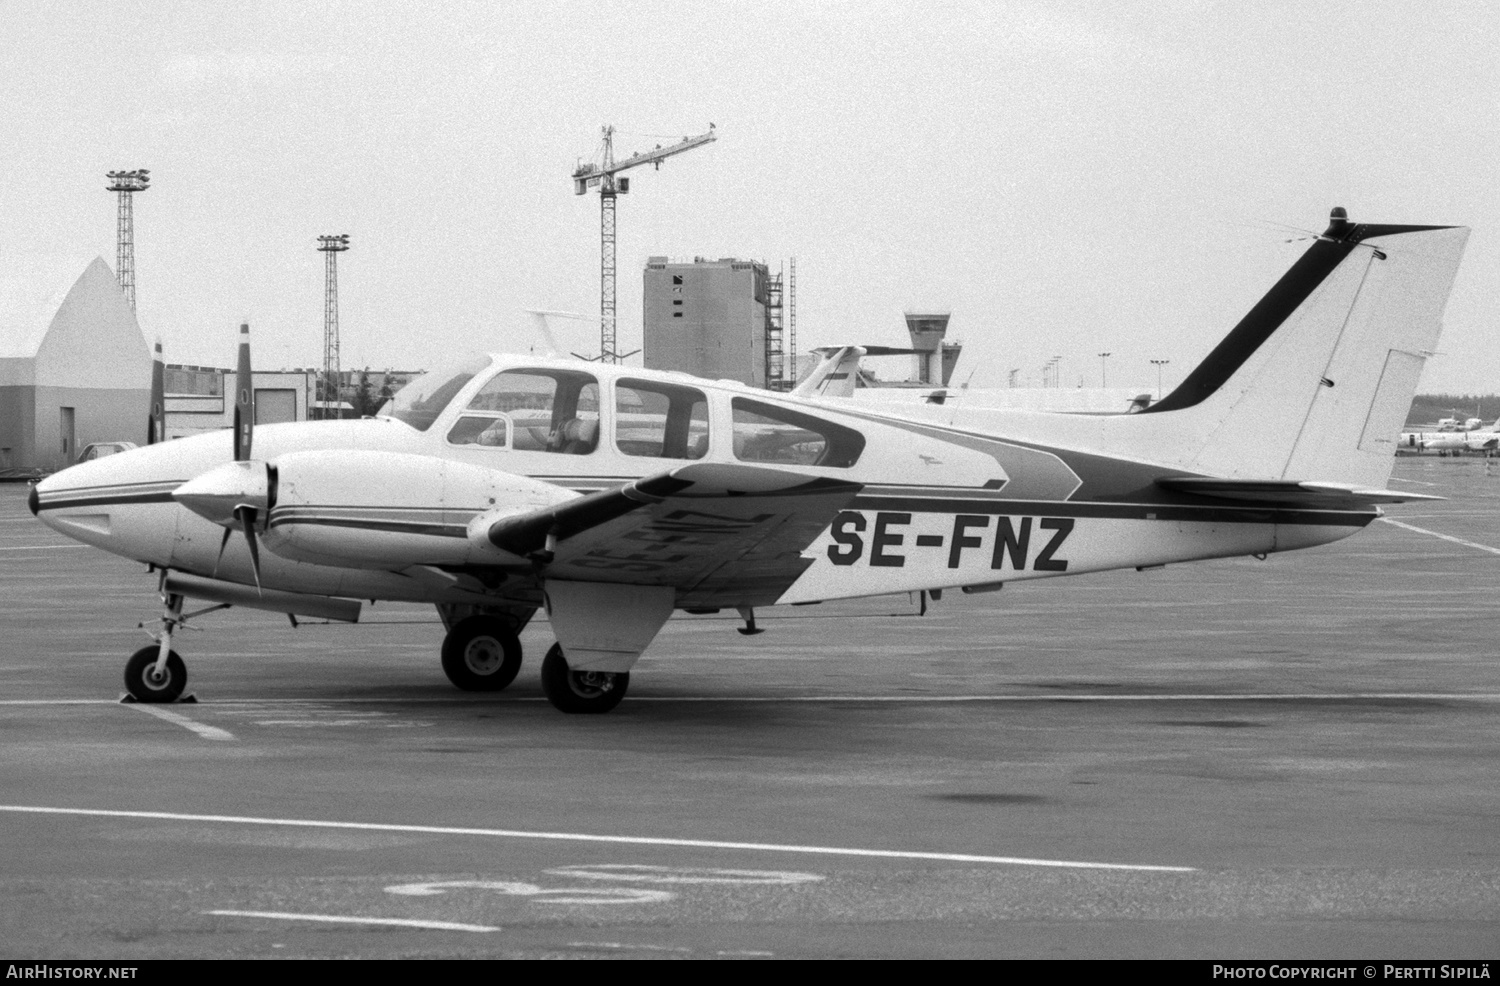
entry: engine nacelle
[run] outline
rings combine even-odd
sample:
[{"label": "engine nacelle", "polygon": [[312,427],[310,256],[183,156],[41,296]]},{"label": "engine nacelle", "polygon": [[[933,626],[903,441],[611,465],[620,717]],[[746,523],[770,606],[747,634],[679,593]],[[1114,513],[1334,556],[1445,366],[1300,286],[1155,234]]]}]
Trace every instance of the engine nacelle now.
[{"label": "engine nacelle", "polygon": [[503,516],[549,507],[579,496],[572,491],[527,477],[428,456],[353,450],[287,453],[272,461],[278,479],[263,544],[280,557],[317,564],[396,570],[414,565],[523,564],[525,560],[497,549],[483,537],[469,537],[470,520],[481,514]]}]

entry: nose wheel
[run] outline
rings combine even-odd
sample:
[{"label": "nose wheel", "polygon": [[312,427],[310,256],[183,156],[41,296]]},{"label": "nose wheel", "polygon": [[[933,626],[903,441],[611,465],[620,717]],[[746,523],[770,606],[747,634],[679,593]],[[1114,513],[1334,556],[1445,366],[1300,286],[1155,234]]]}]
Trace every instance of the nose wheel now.
[{"label": "nose wheel", "polygon": [[477,615],[466,618],[454,625],[445,638],[442,647],[442,666],[450,681],[459,688],[468,691],[500,691],[513,682],[522,664],[522,649],[518,636],[507,621],[491,616]]},{"label": "nose wheel", "polygon": [[140,703],[162,703],[173,702],[182,694],[187,680],[185,664],[176,651],[169,651],[165,663],[158,669],[160,646],[154,644],[142,648],[134,653],[128,661],[124,673],[125,686],[130,696]]},{"label": "nose wheel", "polygon": [[184,596],[164,591],[166,574],[163,570],[161,596],[164,606],[160,634],[156,636],[156,643],[142,648],[134,653],[127,662],[124,674],[124,681],[128,693],[135,701],[143,703],[166,703],[176,701],[181,695],[186,685],[186,668],[182,659],[171,647],[173,634],[187,623],[188,616],[183,614]]},{"label": "nose wheel", "polygon": [[542,662],[541,679],[543,690],[550,702],[562,712],[576,714],[597,714],[610,711],[618,705],[625,695],[629,681],[629,672],[577,671],[570,669],[559,644],[553,644]]}]

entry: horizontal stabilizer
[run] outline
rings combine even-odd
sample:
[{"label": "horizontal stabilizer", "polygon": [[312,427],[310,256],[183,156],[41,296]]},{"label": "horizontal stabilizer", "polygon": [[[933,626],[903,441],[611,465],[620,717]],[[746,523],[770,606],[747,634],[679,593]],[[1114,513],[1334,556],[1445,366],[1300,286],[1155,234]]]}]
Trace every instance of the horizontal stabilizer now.
[{"label": "horizontal stabilizer", "polygon": [[1278,480],[1230,479],[1207,477],[1170,477],[1157,480],[1157,484],[1167,489],[1228,500],[1301,505],[1311,507],[1368,506],[1388,503],[1441,500],[1446,498],[1431,495],[1384,489],[1372,489],[1344,483],[1311,481]]}]

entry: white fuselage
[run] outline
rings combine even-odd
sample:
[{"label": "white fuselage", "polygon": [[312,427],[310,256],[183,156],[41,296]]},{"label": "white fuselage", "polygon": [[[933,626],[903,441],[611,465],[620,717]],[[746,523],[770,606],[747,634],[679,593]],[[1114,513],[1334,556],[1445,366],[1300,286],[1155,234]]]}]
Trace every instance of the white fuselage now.
[{"label": "white fuselage", "polygon": [[[801,554],[800,572],[761,605],[962,586],[1301,548],[1346,536],[1368,523],[1373,512],[1270,511],[1263,507],[1171,501],[1086,488],[1077,462],[1149,476],[1173,469],[1146,459],[1110,460],[1068,451],[1117,428],[1136,428],[1146,449],[1160,423],[1135,417],[1062,419],[1037,413],[914,408],[903,413],[845,409],[672,374],[497,356],[421,430],[395,418],[271,425],[255,429],[253,458],[282,465],[282,494],[261,554],[260,582],[265,588],[324,596],[479,604],[488,598],[483,585],[448,574],[468,567],[522,564],[467,536],[468,521],[507,509],[507,498],[525,497],[504,477],[528,477],[559,489],[561,498],[612,487],[693,461],[748,463],[861,484],[862,492]],[[254,579],[246,543],[172,499],[181,485],[231,460],[230,434],[225,431],[159,444],[71,468],[42,482],[43,521],[76,540],[159,567],[247,585]],[[500,374],[558,367],[592,378],[594,447],[571,454],[545,447],[530,413],[483,403],[484,383]],[[653,380],[701,395],[692,436],[676,458],[652,453],[650,415],[631,402]],[[830,435],[855,434],[863,445],[853,461],[819,465],[804,449],[820,426]],[[417,483],[397,469],[384,479],[380,467],[406,457],[455,463],[450,480]],[[679,587],[678,605],[736,605],[735,589],[702,599]],[[476,440],[476,414],[501,422],[492,446]],[[295,518],[314,514],[321,526],[296,527]],[[516,511],[537,506],[534,499],[509,505]],[[316,465],[320,487],[304,476]],[[1126,478],[1121,489],[1150,483]]]}]

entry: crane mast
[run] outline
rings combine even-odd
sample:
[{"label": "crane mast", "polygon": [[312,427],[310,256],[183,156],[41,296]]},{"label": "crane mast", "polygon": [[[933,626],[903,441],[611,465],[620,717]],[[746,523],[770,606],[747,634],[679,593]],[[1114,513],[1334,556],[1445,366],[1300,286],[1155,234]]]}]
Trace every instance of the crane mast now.
[{"label": "crane mast", "polygon": [[662,160],[714,141],[717,137],[711,123],[709,131],[665,147],[658,146],[650,151],[634,154],[617,162],[613,157],[614,126],[604,126],[601,164],[580,164],[572,174],[575,195],[584,195],[589,188],[598,187],[601,203],[601,292],[600,309],[601,331],[600,362],[619,363],[629,354],[620,354],[616,348],[616,196],[629,192],[629,177],[616,177],[621,172],[630,168],[649,163],[659,168]]}]

